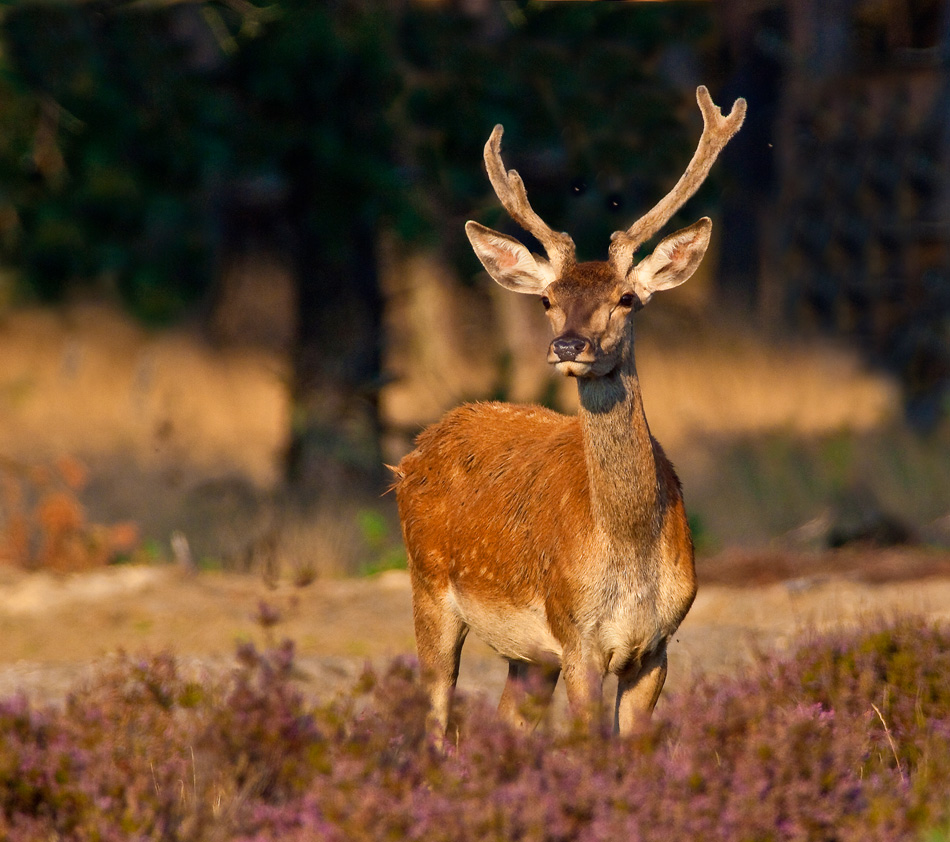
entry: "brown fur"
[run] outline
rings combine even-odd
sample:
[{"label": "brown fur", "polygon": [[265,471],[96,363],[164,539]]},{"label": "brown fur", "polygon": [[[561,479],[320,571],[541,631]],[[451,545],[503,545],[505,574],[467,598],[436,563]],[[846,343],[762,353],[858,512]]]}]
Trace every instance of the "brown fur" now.
[{"label": "brown fur", "polygon": [[[395,485],[412,580],[416,634],[421,665],[433,699],[433,718],[444,728],[464,635],[471,628],[513,664],[501,708],[521,723],[522,688],[534,665],[544,671],[549,689],[562,666],[573,709],[585,716],[607,671],[620,675],[623,689],[618,698],[616,725],[627,732],[650,714],[665,677],[665,644],[687,612],[695,593],[693,553],[678,477],[646,425],[632,353],[633,331],[629,313],[619,320],[605,316],[568,286],[559,299],[572,313],[551,320],[584,327],[576,309],[602,328],[591,337],[592,357],[617,360],[605,375],[580,379],[581,412],[570,418],[540,407],[487,403],[462,405],[420,434],[416,447],[398,466]],[[622,712],[622,695],[628,695],[633,712]],[[599,292],[611,302],[616,293],[612,286]]]},{"label": "brown fur", "polygon": [[531,677],[543,710],[562,671],[572,710],[589,719],[600,701],[602,678],[609,672],[619,676],[614,724],[623,734],[638,728],[651,714],[666,678],[667,644],[691,605],[696,591],[693,549],[678,478],[646,422],[634,357],[633,315],[657,292],[685,282],[697,267],[709,242],[711,222],[705,218],[663,240],[651,255],[632,266],[637,235],[659,228],[699,184],[721,148],[741,125],[745,104],[740,100],[730,117],[723,118],[703,87],[697,93],[706,127],[694,160],[674,191],[632,229],[614,235],[610,261],[576,264],[571,238],[553,232],[530,208],[520,177],[505,168],[500,155],[501,126],[495,128],[485,150],[486,169],[504,207],[545,245],[549,260],[532,254],[517,240],[470,221],[465,229],[488,274],[508,290],[540,296],[555,335],[547,357],[564,375],[577,377],[581,411],[569,418],[539,407],[486,403],[460,406],[423,432],[396,470],[395,486],[412,582],[414,623],[421,668],[432,701],[432,724],[446,728],[464,640],[470,628],[509,661],[509,675],[499,709],[516,723],[530,724],[523,693]]}]

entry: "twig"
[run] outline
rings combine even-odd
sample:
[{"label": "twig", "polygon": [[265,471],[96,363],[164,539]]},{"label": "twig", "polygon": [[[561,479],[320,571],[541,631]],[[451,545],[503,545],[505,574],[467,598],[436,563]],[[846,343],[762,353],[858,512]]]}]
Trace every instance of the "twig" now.
[{"label": "twig", "polygon": [[892,736],[889,728],[879,708],[872,702],[871,706],[877,714],[883,725],[887,739],[892,751],[902,782],[906,784],[906,778],[898,754],[895,742]]}]

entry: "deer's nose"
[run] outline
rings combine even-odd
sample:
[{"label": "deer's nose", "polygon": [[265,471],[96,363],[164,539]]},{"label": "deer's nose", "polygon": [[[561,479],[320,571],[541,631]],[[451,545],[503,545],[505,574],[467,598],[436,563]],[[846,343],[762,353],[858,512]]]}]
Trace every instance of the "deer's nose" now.
[{"label": "deer's nose", "polygon": [[551,349],[558,360],[563,362],[576,360],[577,356],[581,354],[588,346],[588,341],[582,337],[576,334],[565,334],[554,339],[551,345]]}]

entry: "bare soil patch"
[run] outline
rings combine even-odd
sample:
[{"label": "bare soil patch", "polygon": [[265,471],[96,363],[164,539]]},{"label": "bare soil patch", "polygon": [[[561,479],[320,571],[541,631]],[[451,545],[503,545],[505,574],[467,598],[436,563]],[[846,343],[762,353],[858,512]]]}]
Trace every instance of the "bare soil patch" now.
[{"label": "bare soil patch", "polygon": [[882,548],[855,545],[835,551],[795,552],[783,548],[731,549],[709,557],[700,558],[697,565],[701,584],[752,588],[783,582],[790,587],[804,589],[830,579],[838,578],[868,585],[881,585],[950,577],[950,550],[923,545]]},{"label": "bare soil patch", "polygon": [[[414,655],[408,575],[398,570],[362,579],[323,579],[304,588],[282,583],[273,588],[254,576],[218,573],[185,574],[171,566],[127,566],[68,576],[0,571],[0,697],[22,690],[40,699],[58,699],[119,650],[133,654],[172,651],[186,667],[200,672],[231,669],[236,644],[250,641],[261,647],[287,637],[296,641],[303,689],[315,698],[327,698],[350,687],[367,664],[382,668],[391,658]],[[698,675],[741,671],[761,652],[786,650],[815,634],[876,619],[911,613],[941,622],[950,621],[950,575],[946,575],[947,556],[919,551],[837,554],[753,565],[754,576],[745,576],[750,561],[741,557],[701,560],[701,589],[671,648],[668,688],[676,690]],[[498,696],[506,674],[506,665],[478,640],[470,637],[463,653],[460,688]],[[900,569],[901,560],[922,575],[906,580],[882,575],[882,571]],[[277,620],[271,626],[262,621],[261,604]],[[924,559],[933,561],[928,573]]]}]

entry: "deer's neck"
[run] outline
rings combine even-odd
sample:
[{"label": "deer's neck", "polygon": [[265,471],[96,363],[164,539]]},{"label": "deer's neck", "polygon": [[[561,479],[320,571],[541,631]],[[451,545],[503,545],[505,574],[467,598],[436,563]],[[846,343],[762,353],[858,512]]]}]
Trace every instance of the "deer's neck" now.
[{"label": "deer's neck", "polygon": [[609,534],[619,539],[635,539],[641,542],[645,534],[658,531],[660,525],[658,476],[655,452],[643,407],[639,382],[633,357],[631,336],[630,352],[617,370],[602,378],[578,380],[580,403],[579,416],[584,439],[586,460],[595,517]]}]

